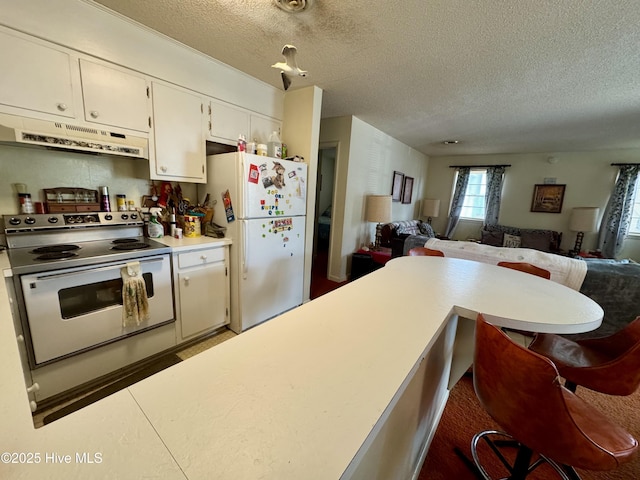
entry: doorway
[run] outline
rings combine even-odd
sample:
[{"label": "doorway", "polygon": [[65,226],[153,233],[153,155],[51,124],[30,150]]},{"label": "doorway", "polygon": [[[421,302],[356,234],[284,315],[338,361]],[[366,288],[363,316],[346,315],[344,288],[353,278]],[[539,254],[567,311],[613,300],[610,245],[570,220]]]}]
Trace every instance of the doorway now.
[{"label": "doorway", "polygon": [[318,157],[318,166],[316,196],[316,210],[314,229],[313,256],[311,282],[311,299],[315,298],[340,285],[327,279],[330,256],[330,251],[332,228],[332,213],[336,168],[337,144],[320,145]]}]

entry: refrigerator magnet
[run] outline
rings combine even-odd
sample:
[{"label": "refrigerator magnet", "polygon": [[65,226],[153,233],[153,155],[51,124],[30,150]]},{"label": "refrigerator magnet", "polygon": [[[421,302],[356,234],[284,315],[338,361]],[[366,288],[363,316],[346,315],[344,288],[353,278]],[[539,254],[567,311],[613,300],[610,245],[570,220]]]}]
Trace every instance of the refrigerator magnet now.
[{"label": "refrigerator magnet", "polygon": [[256,184],[258,183],[259,175],[259,173],[258,166],[254,165],[255,164],[250,164],[248,182]]},{"label": "refrigerator magnet", "polygon": [[222,193],[222,197],[223,203],[225,209],[225,213],[227,220],[229,223],[235,220],[235,218],[231,201],[229,190],[226,190],[226,191]]}]

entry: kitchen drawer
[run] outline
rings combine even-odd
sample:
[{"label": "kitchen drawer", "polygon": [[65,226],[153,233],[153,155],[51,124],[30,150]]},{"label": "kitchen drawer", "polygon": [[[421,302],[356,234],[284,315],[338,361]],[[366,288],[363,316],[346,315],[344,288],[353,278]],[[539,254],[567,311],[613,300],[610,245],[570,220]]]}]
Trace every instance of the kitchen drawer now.
[{"label": "kitchen drawer", "polygon": [[48,206],[48,212],[51,213],[57,213],[76,212],[76,206],[74,205],[68,205],[56,204],[48,203],[47,208]]},{"label": "kitchen drawer", "polygon": [[180,269],[224,261],[225,257],[225,248],[215,248],[213,249],[204,249],[178,254],[178,266]]}]

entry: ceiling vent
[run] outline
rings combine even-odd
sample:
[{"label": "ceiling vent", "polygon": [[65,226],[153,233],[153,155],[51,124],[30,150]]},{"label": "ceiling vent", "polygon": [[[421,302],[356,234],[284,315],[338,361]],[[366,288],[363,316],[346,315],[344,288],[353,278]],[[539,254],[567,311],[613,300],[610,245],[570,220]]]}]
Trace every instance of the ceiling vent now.
[{"label": "ceiling vent", "polygon": [[312,5],[314,0],[275,0],[276,5],[281,9],[287,12],[292,13],[303,12],[301,11],[308,10]]}]

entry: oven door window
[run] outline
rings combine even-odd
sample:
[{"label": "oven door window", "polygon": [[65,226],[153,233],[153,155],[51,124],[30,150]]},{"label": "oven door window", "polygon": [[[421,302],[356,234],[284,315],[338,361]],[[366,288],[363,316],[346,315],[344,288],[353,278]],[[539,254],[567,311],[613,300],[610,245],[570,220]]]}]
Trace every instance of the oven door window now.
[{"label": "oven door window", "polygon": [[[80,316],[112,306],[119,305],[123,305],[122,294],[123,282],[121,278],[117,278],[100,282],[71,287],[59,290],[58,295],[62,319],[69,319]],[[153,281],[153,277],[151,273],[143,273],[143,278],[145,282],[147,297],[152,298],[154,294]]]}]

